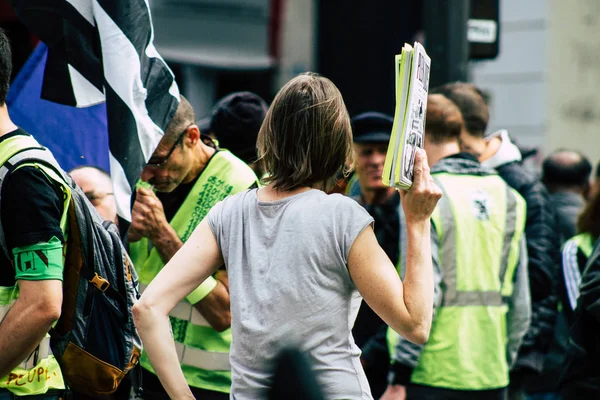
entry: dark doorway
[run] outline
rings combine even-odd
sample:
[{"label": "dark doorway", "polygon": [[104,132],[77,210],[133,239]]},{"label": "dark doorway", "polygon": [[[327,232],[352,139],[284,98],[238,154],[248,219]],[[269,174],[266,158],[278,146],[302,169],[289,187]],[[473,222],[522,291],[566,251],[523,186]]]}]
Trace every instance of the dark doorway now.
[{"label": "dark doorway", "polygon": [[333,81],[341,91],[351,116],[364,111],[379,111],[393,115],[395,105],[394,92],[394,76],[393,69],[394,55],[399,53],[405,42],[412,44],[422,25],[422,0],[320,0],[318,10],[318,71]]}]

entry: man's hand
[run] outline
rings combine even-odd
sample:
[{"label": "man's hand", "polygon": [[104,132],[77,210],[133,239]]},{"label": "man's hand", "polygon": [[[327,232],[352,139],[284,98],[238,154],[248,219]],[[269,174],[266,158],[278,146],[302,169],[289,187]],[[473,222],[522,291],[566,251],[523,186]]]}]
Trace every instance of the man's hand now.
[{"label": "man's hand", "polygon": [[428,165],[427,158],[425,151],[418,149],[416,155],[414,165],[414,170],[413,185],[408,191],[404,190],[399,190],[403,209],[406,217],[406,222],[422,222],[429,219],[437,204],[442,195],[442,191],[438,188],[430,174],[430,169]]},{"label": "man's hand", "polygon": [[135,202],[132,211],[132,219],[128,235],[129,242],[135,242],[144,237],[148,238],[153,242],[160,236],[169,225],[165,215],[163,206],[161,202],[157,197],[152,190],[142,188],[138,188]]},{"label": "man's hand", "polygon": [[386,390],[380,399],[381,400],[405,400],[406,398],[406,387],[401,385],[388,385],[387,389]]}]

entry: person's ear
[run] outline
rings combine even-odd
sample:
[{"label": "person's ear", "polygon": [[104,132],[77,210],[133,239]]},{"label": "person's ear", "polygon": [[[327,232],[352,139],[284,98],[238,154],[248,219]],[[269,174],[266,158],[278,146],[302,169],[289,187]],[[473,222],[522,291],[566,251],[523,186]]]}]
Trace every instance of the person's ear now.
[{"label": "person's ear", "polygon": [[193,147],[194,146],[199,142],[200,138],[200,133],[199,129],[196,125],[192,125],[187,128],[186,133],[186,140],[184,140],[184,144],[187,143],[191,146]]}]

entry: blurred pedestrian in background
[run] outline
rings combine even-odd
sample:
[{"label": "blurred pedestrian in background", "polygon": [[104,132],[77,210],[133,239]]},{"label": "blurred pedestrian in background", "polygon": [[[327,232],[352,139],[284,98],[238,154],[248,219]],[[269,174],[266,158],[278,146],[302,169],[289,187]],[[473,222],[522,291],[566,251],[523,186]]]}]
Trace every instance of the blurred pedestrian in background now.
[{"label": "blurred pedestrian in background", "polygon": [[104,219],[118,224],[116,205],[113,190],[112,182],[108,173],[102,169],[94,166],[81,166],[75,168],[68,173],[79,187],[80,186],[87,197]]},{"label": "blurred pedestrian in background", "polygon": [[226,149],[246,163],[254,170],[258,177],[262,177],[259,163],[257,163],[256,142],[258,134],[268,109],[267,103],[259,96],[251,92],[233,92],[219,100],[213,108],[208,125],[208,133],[217,139],[220,147]]},{"label": "blurred pedestrian in background", "polygon": [[577,234],[577,219],[583,208],[590,193],[590,177],[592,170],[592,166],[588,159],[579,152],[564,149],[553,152],[542,163],[542,180],[550,194],[550,202],[556,214],[562,238],[562,243]]},{"label": "blurred pedestrian in background", "polygon": [[511,384],[509,392],[511,399],[524,399],[526,391],[556,391],[556,383],[541,377],[545,358],[553,341],[558,303],[557,280],[560,261],[560,238],[557,220],[546,189],[539,179],[521,164],[522,157],[520,151],[512,142],[508,133],[504,130],[486,134],[489,117],[489,110],[482,93],[477,87],[470,83],[456,82],[432,89],[431,93],[441,93],[451,100],[459,107],[466,125],[460,136],[461,149],[476,156],[484,167],[496,169],[501,177],[525,199],[527,207],[525,233],[527,243],[528,267],[532,304],[532,319],[530,328],[523,341],[518,359],[511,373]]}]

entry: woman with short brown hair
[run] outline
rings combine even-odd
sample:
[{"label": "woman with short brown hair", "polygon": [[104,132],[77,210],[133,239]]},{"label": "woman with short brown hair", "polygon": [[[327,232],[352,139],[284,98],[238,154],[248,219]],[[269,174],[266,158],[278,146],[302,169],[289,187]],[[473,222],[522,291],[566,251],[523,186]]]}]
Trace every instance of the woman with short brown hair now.
[{"label": "woman with short brown hair", "polygon": [[189,239],[146,290],[134,309],[137,325],[148,355],[170,398],[193,398],[182,374],[169,332],[168,311],[224,263],[229,273],[233,338],[230,356],[232,375],[231,397],[238,399],[265,399],[273,374],[273,362],[281,349],[292,343],[308,354],[314,370],[327,398],[372,399],[359,359],[360,352],[351,337],[351,329],[362,297],[390,326],[409,340],[422,344],[427,340],[432,319],[433,291],[429,217],[442,194],[430,177],[425,154],[421,150],[416,157],[413,188],[400,194],[406,217],[408,246],[406,254],[407,272],[403,283],[373,234],[372,219],[357,202],[338,194],[325,194],[340,170],[353,163],[352,138],[349,117],[340,92],[329,79],[310,73],[295,77],[279,91],[268,112],[258,137],[259,155],[268,173],[267,186],[231,196],[215,206]]}]

